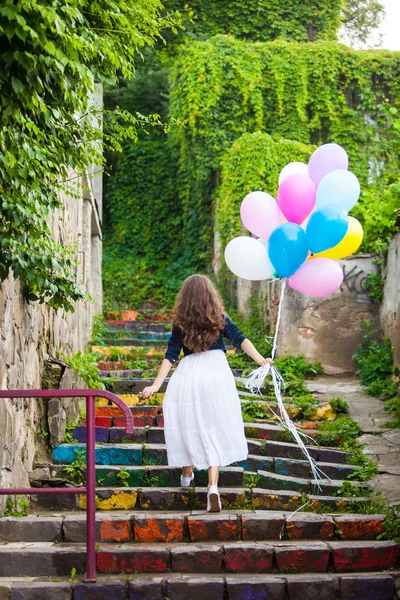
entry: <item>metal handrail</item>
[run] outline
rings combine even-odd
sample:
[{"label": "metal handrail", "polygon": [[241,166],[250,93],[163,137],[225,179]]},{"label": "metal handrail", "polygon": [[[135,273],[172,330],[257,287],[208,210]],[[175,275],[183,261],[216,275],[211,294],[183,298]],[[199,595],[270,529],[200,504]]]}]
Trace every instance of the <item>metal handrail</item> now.
[{"label": "metal handrail", "polygon": [[0,495],[15,495],[20,494],[31,495],[55,493],[68,494],[86,494],[86,523],[87,527],[86,544],[86,572],[84,578],[85,582],[96,582],[96,481],[95,458],[95,397],[106,398],[121,408],[126,415],[126,433],[133,433],[133,417],[131,411],[124,401],[114,394],[103,390],[85,389],[63,390],[0,390],[0,398],[18,398],[73,397],[86,397],[86,426],[87,430],[86,441],[86,488],[36,488],[0,489]]}]

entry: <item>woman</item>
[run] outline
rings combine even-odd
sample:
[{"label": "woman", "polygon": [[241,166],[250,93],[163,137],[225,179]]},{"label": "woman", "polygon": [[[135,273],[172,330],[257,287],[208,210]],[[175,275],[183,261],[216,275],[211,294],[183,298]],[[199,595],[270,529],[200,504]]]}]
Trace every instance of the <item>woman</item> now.
[{"label": "woman", "polygon": [[194,478],[192,465],[199,469],[208,469],[207,511],[219,512],[221,508],[218,486],[219,468],[247,458],[248,449],[245,437],[240,401],[237,391],[234,378],[225,355],[226,351],[222,337],[228,338],[235,347],[241,347],[260,367],[273,361],[262,356],[225,313],[221,298],[208,277],[201,275],[192,275],[186,279],[177,297],[174,311],[175,319],[166,354],[154,384],[142,390],[143,397],[147,398],[158,391],[183,348],[184,356],[170,380],[163,404],[165,439],[169,466],[182,467],[181,486],[188,487]]}]

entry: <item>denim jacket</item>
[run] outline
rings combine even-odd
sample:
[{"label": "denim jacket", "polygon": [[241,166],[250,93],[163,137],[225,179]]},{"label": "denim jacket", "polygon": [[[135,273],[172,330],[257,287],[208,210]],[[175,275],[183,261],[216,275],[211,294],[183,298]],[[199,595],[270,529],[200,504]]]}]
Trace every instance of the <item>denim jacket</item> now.
[{"label": "denim jacket", "polygon": [[[246,338],[246,337],[226,314],[225,316],[225,326],[220,336],[214,344],[208,350],[212,350],[220,349],[226,352],[226,350],[222,336],[228,338],[235,347],[240,347],[242,343]],[[175,324],[172,329],[172,333],[168,343],[168,347],[165,356],[172,364],[177,361],[182,348],[185,356],[193,354],[193,350],[191,350],[185,346],[184,346],[180,329]]]}]

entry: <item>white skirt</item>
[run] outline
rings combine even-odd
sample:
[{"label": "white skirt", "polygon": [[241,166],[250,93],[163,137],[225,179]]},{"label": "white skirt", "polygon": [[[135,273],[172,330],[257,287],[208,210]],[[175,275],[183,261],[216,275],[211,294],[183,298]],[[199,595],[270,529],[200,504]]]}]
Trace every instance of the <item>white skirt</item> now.
[{"label": "white skirt", "polygon": [[242,417],[240,400],[237,392],[234,378],[223,350],[211,350],[188,355],[181,360],[168,385],[163,404],[165,440],[168,458],[168,465],[173,467],[194,466],[198,469],[206,469],[211,466],[225,466],[247,458],[248,448],[244,432],[244,425]]}]

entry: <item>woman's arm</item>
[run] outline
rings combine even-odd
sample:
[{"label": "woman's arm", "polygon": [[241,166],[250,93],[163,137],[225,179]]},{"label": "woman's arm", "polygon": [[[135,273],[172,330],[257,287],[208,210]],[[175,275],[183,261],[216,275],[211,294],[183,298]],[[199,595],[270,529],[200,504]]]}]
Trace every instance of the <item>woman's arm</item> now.
[{"label": "woman's arm", "polygon": [[270,358],[264,358],[257,350],[250,340],[246,338],[241,345],[241,349],[260,366],[264,366],[267,364],[273,364],[274,361]]},{"label": "woman's arm", "polygon": [[151,386],[144,388],[141,394],[144,398],[146,398],[159,391],[172,366],[171,362],[168,359],[164,358],[161,365],[159,372],[154,382]]}]

